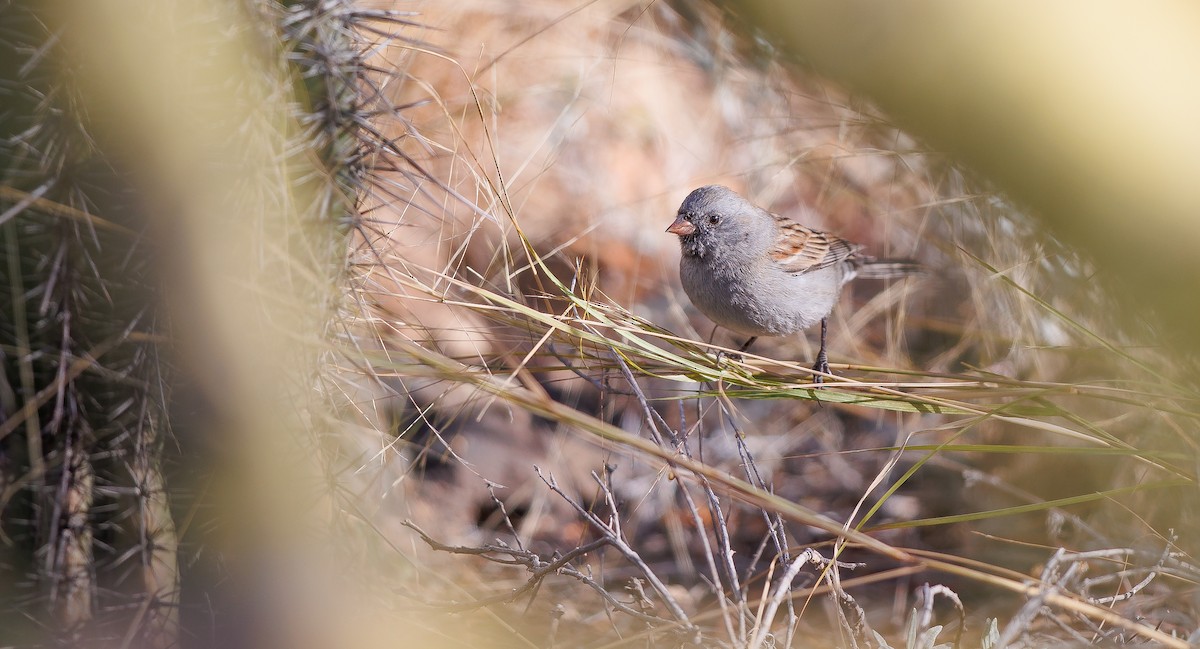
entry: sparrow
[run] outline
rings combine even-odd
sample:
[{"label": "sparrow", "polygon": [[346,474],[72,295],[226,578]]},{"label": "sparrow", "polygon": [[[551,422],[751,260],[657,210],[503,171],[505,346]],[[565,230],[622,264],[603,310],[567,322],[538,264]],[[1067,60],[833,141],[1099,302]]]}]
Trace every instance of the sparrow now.
[{"label": "sparrow", "polygon": [[829,373],[826,350],[827,320],[845,284],[855,278],[884,279],[901,277],[919,272],[921,266],[909,260],[877,260],[862,253],[861,246],[762,209],[727,187],[710,185],[692,191],[683,202],[667,231],[678,236],[682,253],[679,269],[682,286],[696,308],[718,325],[750,338],[739,349],[746,352],[759,336],[787,336],[821,323],[820,350],[813,368],[817,384]]}]

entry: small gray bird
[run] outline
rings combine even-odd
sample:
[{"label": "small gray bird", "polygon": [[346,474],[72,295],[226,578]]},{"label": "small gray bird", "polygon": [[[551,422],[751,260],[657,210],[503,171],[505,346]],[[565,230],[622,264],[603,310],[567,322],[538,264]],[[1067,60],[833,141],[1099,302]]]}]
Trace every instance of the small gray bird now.
[{"label": "small gray bird", "polygon": [[821,345],[813,371],[829,374],[826,352],[827,317],[835,306],[843,286],[856,277],[876,279],[897,278],[920,271],[920,266],[908,260],[878,260],[860,253],[861,246],[761,209],[727,187],[712,185],[693,190],[684,200],[667,231],[679,236],[682,252],[680,272],[683,287],[694,305],[716,324],[750,337],[739,350],[746,351],[759,336],[787,336],[821,322]]}]

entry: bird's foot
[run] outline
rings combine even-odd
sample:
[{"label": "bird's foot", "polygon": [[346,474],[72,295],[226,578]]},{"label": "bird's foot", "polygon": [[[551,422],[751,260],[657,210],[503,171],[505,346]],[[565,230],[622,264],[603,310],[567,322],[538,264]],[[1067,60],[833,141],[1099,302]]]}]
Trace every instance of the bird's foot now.
[{"label": "bird's foot", "polygon": [[830,374],[830,370],[825,350],[823,348],[818,354],[816,362],[812,368],[813,371],[819,373],[814,375],[814,382],[819,388],[824,381],[824,377],[823,374]]},{"label": "bird's foot", "polygon": [[716,365],[720,366],[726,361],[741,362],[744,360],[741,354],[736,351],[729,351],[721,350],[716,353]]},{"label": "bird's foot", "polygon": [[736,362],[741,362],[745,359],[742,354],[737,352],[726,352],[722,350],[716,353],[716,363],[719,367],[725,360]]},{"label": "bird's foot", "polygon": [[742,362],[744,359],[742,353],[747,351],[753,344],[757,340],[757,336],[753,336],[746,341],[739,349],[738,352],[732,352],[718,351],[716,357],[717,364],[720,365],[723,360],[728,359],[735,362]]}]

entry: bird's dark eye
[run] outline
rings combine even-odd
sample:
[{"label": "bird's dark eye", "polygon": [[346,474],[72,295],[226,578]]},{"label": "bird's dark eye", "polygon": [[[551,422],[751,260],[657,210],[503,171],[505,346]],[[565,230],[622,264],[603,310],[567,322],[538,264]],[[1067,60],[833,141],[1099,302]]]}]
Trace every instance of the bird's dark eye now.
[{"label": "bird's dark eye", "polygon": [[719,223],[721,219],[720,215],[716,213],[708,215],[707,220],[710,225],[715,225]]}]

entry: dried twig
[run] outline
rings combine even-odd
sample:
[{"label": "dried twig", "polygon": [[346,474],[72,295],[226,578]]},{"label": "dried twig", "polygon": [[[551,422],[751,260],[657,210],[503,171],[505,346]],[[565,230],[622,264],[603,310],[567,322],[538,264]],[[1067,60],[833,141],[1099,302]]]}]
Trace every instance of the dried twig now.
[{"label": "dried twig", "polygon": [[960,646],[962,635],[966,621],[965,609],[961,600],[955,592],[943,585],[931,585],[925,582],[918,590],[918,597],[921,604],[920,609],[920,615],[917,620],[918,628],[928,631],[933,623],[933,606],[935,598],[939,595],[948,599],[954,604],[959,616],[959,622],[952,646],[956,648]]},{"label": "dried twig", "polygon": [[[604,586],[571,565],[571,561],[611,544],[608,538],[600,538],[547,561],[531,551],[512,548],[503,544],[490,544],[476,547],[452,546],[438,542],[411,521],[405,521],[401,524],[417,533],[428,546],[435,550],[454,554],[479,556],[489,561],[503,565],[522,565],[533,574],[523,585],[508,592],[467,602],[432,604],[432,606],[451,612],[468,611],[499,603],[510,603],[535,590],[546,577],[555,574],[567,576],[581,582],[596,592],[612,607],[635,618],[651,624],[670,624],[669,620],[645,613],[615,598]],[[507,555],[506,559],[495,555]]]},{"label": "dried twig", "polygon": [[835,572],[838,567],[852,569],[861,565],[827,559],[813,548],[807,548],[791,561],[781,577],[773,583],[773,587],[758,618],[755,630],[748,645],[749,649],[757,649],[762,645],[770,631],[779,607],[782,603],[791,599],[788,595],[791,589],[791,583],[804,565],[810,563],[822,567],[831,567],[830,573]]},{"label": "dried twig", "polygon": [[621,531],[619,517],[614,497],[608,484],[593,472],[593,477],[599,485],[610,506],[610,515],[608,523],[602,520],[566,494],[557,484],[553,477],[544,475],[540,468],[535,466],[534,469],[540,479],[566,502],[604,538],[615,549],[639,570],[650,584],[676,619],[689,629],[695,629],[688,616],[671,594],[666,585],[625,540]]}]

